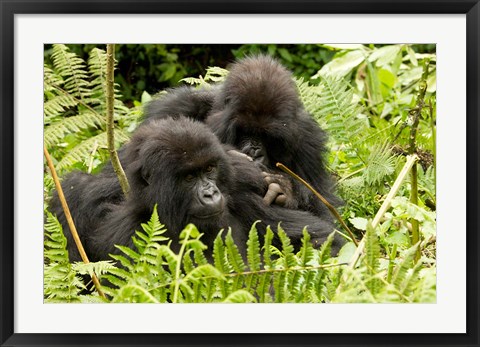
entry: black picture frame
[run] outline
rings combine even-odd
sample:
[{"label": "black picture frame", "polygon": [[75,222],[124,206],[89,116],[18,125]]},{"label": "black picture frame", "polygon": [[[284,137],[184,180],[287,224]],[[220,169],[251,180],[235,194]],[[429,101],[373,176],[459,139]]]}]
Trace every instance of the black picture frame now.
[{"label": "black picture frame", "polygon": [[[0,274],[1,278],[0,299],[0,342],[2,346],[57,346],[115,345],[148,346],[154,345],[169,346],[225,345],[238,346],[278,346],[282,345],[301,346],[366,346],[370,345],[397,346],[424,346],[428,345],[449,346],[480,346],[479,321],[479,277],[478,198],[480,194],[478,180],[480,75],[479,70],[479,29],[480,7],[479,0],[393,0],[304,0],[222,1],[142,0],[138,1],[90,0],[67,1],[63,0],[15,1],[0,0],[1,21],[0,90],[1,117],[0,122],[1,135],[0,140]],[[26,13],[37,14],[108,14],[176,13],[189,14],[248,14],[252,13],[299,14],[317,13],[384,14],[454,14],[466,14],[467,22],[467,182],[467,330],[465,334],[244,334],[142,334],[140,339],[138,334],[26,334],[14,333],[14,172],[14,15]]]}]

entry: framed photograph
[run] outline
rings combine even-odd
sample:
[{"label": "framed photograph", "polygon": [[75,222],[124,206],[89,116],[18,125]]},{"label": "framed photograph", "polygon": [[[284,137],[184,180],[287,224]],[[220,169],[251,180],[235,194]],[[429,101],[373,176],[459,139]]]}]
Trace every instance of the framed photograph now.
[{"label": "framed photograph", "polygon": [[[1,271],[2,280],[0,342],[2,346],[43,345],[180,345],[291,346],[426,345],[477,346],[479,342],[478,227],[479,7],[478,1],[306,1],[204,2],[200,1],[96,2],[32,1],[2,2],[1,73]],[[111,114],[116,144],[130,187],[118,184],[118,168],[109,164],[111,137],[103,115]],[[73,228],[55,172],[59,174],[85,253],[75,245],[75,233],[60,232]],[[205,230],[232,227],[232,234],[211,235]],[[342,206],[337,224],[333,206]],[[91,264],[81,264],[87,254]]]}]

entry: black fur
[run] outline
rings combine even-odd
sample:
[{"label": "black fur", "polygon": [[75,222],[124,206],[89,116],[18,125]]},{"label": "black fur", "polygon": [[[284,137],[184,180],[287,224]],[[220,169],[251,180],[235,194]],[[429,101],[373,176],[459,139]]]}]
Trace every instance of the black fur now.
[{"label": "black fur", "polygon": [[[131,191],[127,199],[118,199],[118,181],[109,169],[97,175],[75,173],[66,178],[62,185],[79,234],[90,260],[95,261],[109,259],[108,253],[119,253],[114,244],[133,246],[131,238],[135,231],[141,228],[140,224],[148,220],[156,203],[160,220],[168,229],[168,236],[173,239],[172,248],[178,252],[178,237],[181,230],[190,222],[194,223],[204,235],[202,241],[211,248],[214,240],[220,229],[232,227],[234,240],[245,256],[245,243],[249,229],[256,220],[262,220],[257,226],[262,234],[268,224],[275,228],[279,222],[292,239],[295,246],[299,247],[303,228],[306,224],[315,246],[321,244],[333,230],[332,224],[307,212],[265,205],[261,197],[267,188],[259,168],[243,157],[227,152],[225,148],[204,124],[181,117],[175,120],[171,118],[155,121],[138,129],[123,151],[122,162],[131,186]],[[190,213],[192,202],[197,191],[191,189],[191,184],[185,181],[185,176],[197,169],[203,172],[206,167],[224,199],[224,208],[221,214],[211,218],[199,219]],[[68,241],[68,249],[72,262],[81,260],[72,239],[58,198],[55,194],[50,208],[58,217],[64,228]],[[340,246],[339,240],[335,240],[333,248],[336,253]],[[215,166],[215,171],[210,170],[210,166]]]},{"label": "black fur", "polygon": [[176,118],[183,116],[197,120],[204,121],[210,112],[213,106],[215,96],[218,91],[215,86],[198,89],[193,87],[185,86],[167,89],[167,94],[156,97],[153,101],[149,102],[145,108],[145,116],[146,122],[152,119],[159,119],[171,117]]}]

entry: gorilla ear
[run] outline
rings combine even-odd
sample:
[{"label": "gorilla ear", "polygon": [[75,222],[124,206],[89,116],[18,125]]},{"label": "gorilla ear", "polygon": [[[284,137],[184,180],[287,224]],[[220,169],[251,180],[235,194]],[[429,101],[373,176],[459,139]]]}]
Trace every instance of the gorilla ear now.
[{"label": "gorilla ear", "polygon": [[151,175],[148,170],[146,170],[141,160],[137,159],[128,165],[127,172],[128,179],[131,183],[131,184],[139,187],[145,186],[149,186],[150,182]]},{"label": "gorilla ear", "polygon": [[140,176],[146,185],[150,185],[151,174],[149,170],[148,170],[144,167],[142,167],[140,171]]}]

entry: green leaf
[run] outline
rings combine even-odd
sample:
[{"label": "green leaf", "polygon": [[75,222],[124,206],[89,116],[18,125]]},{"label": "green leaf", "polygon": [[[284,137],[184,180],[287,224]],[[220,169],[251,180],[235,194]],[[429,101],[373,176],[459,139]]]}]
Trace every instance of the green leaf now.
[{"label": "green leaf", "polygon": [[387,69],[381,69],[378,71],[378,75],[380,82],[385,86],[389,88],[387,89],[392,89],[395,85],[396,81],[396,77],[395,76],[392,72]]},{"label": "green leaf", "polygon": [[230,229],[226,237],[225,242],[227,253],[228,258],[235,272],[240,273],[241,273],[246,270],[246,267],[244,263],[241,255],[233,239],[232,234],[232,230]]},{"label": "green leaf", "polygon": [[380,86],[380,81],[378,77],[378,73],[375,67],[369,62],[368,61],[366,70],[367,72],[366,85],[369,93],[370,99],[370,103],[374,104],[375,105],[380,104],[383,100],[381,91]]},{"label": "green leaf", "polygon": [[249,233],[249,237],[247,243],[247,258],[250,270],[252,271],[256,271],[260,270],[261,266],[260,251],[260,244],[256,227],[257,221],[252,226]]},{"label": "green leaf", "polygon": [[403,48],[403,45],[389,45],[380,48],[376,50],[369,56],[368,61],[371,62],[376,62],[376,66],[382,67],[387,64],[392,64],[397,56]]},{"label": "green leaf", "polygon": [[253,303],[257,302],[257,301],[253,295],[248,292],[244,290],[237,290],[229,295],[223,302],[228,303]]},{"label": "green leaf", "polygon": [[332,60],[328,63],[324,65],[318,73],[311,78],[317,78],[321,76],[326,76],[343,77],[345,76],[364,61],[366,56],[365,52],[358,50],[354,50],[352,51],[348,51],[347,53],[340,57]]},{"label": "green leaf", "polygon": [[146,91],[143,91],[143,92],[141,96],[141,103],[144,104],[145,104],[152,100],[152,96]]},{"label": "green leaf", "polygon": [[365,231],[366,229],[367,224],[368,220],[365,218],[357,217],[353,217],[355,218],[350,218],[349,220],[355,228],[361,230]]},{"label": "green leaf", "polygon": [[203,277],[215,278],[220,280],[224,280],[225,279],[224,275],[220,271],[210,264],[204,264],[206,265],[202,265],[195,268],[185,276],[184,281],[193,281],[198,282]]},{"label": "green leaf", "polygon": [[198,238],[200,235],[200,233],[196,227],[196,226],[190,223],[180,232],[180,236],[179,237],[182,243],[182,240],[187,240],[191,238]]},{"label": "green leaf", "polygon": [[338,254],[337,258],[339,263],[349,263],[352,258],[357,248],[353,242],[349,242],[344,245],[343,245]]},{"label": "green leaf", "polygon": [[140,254],[125,246],[119,245],[115,245],[115,247],[119,249],[125,254],[129,256],[132,260],[136,260],[139,259],[140,255]]},{"label": "green leaf", "polygon": [[399,246],[404,247],[408,246],[410,244],[410,240],[408,236],[401,232],[397,231],[395,231],[387,236],[385,239],[387,243],[392,245],[395,244]]},{"label": "green leaf", "polygon": [[364,45],[360,44],[322,44],[322,46],[328,48],[338,50],[365,50],[366,48]]},{"label": "green leaf", "polygon": [[278,51],[281,57],[287,61],[290,62],[292,62],[292,57],[288,51],[287,49],[283,48],[279,48]]},{"label": "green leaf", "polygon": [[413,66],[418,66],[418,60],[416,59],[415,52],[413,50],[410,45],[406,45],[406,49],[409,57],[409,59]]}]

